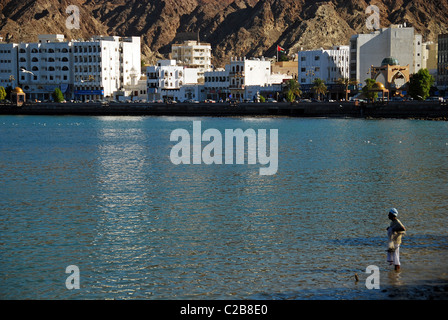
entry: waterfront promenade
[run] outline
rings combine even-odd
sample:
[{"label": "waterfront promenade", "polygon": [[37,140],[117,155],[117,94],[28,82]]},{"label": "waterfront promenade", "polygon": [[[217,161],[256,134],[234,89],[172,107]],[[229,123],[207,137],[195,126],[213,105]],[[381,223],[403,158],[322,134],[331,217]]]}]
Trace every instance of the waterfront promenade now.
[{"label": "waterfront promenade", "polygon": [[409,118],[448,120],[448,107],[446,103],[421,101],[407,101],[403,102],[394,102],[371,104],[356,104],[352,102],[333,102],[329,103],[319,102],[311,103],[307,102],[297,103],[240,103],[233,105],[226,103],[217,103],[213,104],[205,103],[194,104],[186,103],[167,104],[163,103],[112,103],[108,104],[96,103],[40,103],[26,104],[21,107],[10,105],[0,105],[0,114],[19,115],[132,115],[171,116],[279,116],[302,117],[328,117],[335,118],[339,117],[368,118]]}]

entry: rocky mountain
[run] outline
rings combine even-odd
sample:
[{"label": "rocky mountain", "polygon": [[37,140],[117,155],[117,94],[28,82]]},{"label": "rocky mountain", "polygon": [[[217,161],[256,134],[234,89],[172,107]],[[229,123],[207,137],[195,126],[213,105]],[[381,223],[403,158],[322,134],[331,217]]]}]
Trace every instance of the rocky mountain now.
[{"label": "rocky mountain", "polygon": [[[152,63],[157,58],[168,56],[172,43],[188,39],[198,39],[212,44],[215,65],[223,65],[230,56],[275,56],[277,44],[286,49],[290,55],[301,48],[306,49],[324,47],[348,43],[351,35],[362,32],[370,32],[366,26],[366,19],[370,16],[365,12],[368,5],[376,5],[380,10],[380,27],[387,27],[393,24],[405,23],[409,26],[414,26],[417,31],[423,35],[425,41],[434,41],[439,33],[448,33],[448,22],[445,15],[448,10],[448,0],[283,0],[107,0],[0,0],[0,34],[7,40],[16,42],[25,41],[37,41],[37,34],[60,33],[71,39],[84,38],[97,34],[110,35],[137,35],[142,37],[142,51],[147,63]],[[80,11],[80,29],[67,29],[65,21],[69,16],[65,9],[70,5],[77,5]]]}]

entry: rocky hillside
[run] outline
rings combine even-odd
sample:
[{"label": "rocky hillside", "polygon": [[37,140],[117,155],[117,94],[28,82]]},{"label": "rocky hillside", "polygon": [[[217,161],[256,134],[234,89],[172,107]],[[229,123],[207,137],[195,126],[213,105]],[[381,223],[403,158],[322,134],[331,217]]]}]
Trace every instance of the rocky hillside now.
[{"label": "rocky hillside", "polygon": [[[87,38],[93,34],[128,35],[138,35],[142,37],[142,49],[145,59],[149,63],[162,56],[167,57],[172,43],[187,39],[198,39],[212,44],[215,65],[223,65],[230,56],[275,56],[277,44],[283,47],[291,54],[302,48],[306,49],[332,46],[338,44],[347,44],[351,35],[361,32],[368,32],[365,23],[368,16],[365,11],[368,5],[376,5],[380,8],[381,27],[406,22],[408,26],[414,26],[419,33],[423,34],[425,40],[435,40],[438,33],[448,32],[448,22],[445,15],[448,10],[448,0],[249,0],[73,0],[0,0],[0,33],[5,39],[16,42],[37,40],[37,34],[48,33],[63,33],[68,38]],[[80,9],[80,29],[67,30],[65,22],[69,14],[65,12],[68,5],[77,5]]]}]

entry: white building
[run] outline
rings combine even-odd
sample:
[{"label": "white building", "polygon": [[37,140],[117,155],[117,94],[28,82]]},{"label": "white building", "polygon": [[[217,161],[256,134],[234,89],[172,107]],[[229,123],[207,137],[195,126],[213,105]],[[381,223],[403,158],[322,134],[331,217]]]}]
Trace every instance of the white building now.
[{"label": "white building", "polygon": [[349,77],[349,46],[336,46],[329,50],[320,49],[318,50],[300,51],[298,54],[298,80],[301,85],[311,85],[316,78],[323,80],[327,84],[333,84],[337,83],[338,79]]},{"label": "white building", "polygon": [[253,100],[260,94],[264,96],[271,97],[282,91],[282,84],[285,80],[294,78],[293,76],[279,73],[272,73],[271,65],[271,61],[263,58],[231,58],[230,64],[227,64],[224,69],[205,72],[204,91],[204,98],[218,100]]},{"label": "white building", "polygon": [[[4,43],[0,42],[0,86],[5,88],[9,86],[13,88],[17,86],[18,81],[17,64],[17,51],[18,45],[13,43]],[[9,99],[9,97],[6,98]]]},{"label": "white building", "polygon": [[88,41],[73,41],[73,50],[74,72],[75,76],[74,83],[75,90],[74,91],[75,99],[84,100],[91,100],[107,98],[119,100],[124,94],[125,86],[136,85],[141,76],[141,68],[140,37],[97,36]]},{"label": "white building", "polygon": [[[73,62],[71,58],[71,42],[63,42],[63,35],[39,35],[37,43],[20,43],[18,46],[18,83],[26,94],[28,100],[47,100],[51,99],[51,95],[56,88],[60,88],[67,99],[71,94],[73,79]],[[29,72],[22,72],[25,70]]]},{"label": "white building", "polygon": [[398,60],[401,66],[409,65],[410,70],[410,74],[416,73],[422,66],[422,36],[415,33],[414,27],[407,27],[404,25],[394,25],[389,28],[385,28],[368,34],[358,34],[351,37],[350,42],[350,79],[356,79],[361,83],[365,83],[365,79],[370,78],[369,70],[372,66],[380,66],[383,59],[388,57],[392,57]]},{"label": "white building", "polygon": [[291,79],[292,75],[286,75],[272,74],[271,69],[271,61],[267,60],[263,58],[253,58],[249,59],[245,58],[231,58],[229,69],[229,88],[231,96],[231,99],[241,100],[246,99],[251,100],[255,98],[257,92],[266,97],[277,98],[274,94],[281,91],[281,84],[284,80]]},{"label": "white building", "polygon": [[17,78],[18,82],[30,100],[51,100],[51,95],[57,87],[61,89],[66,99],[90,100],[108,98],[117,98],[124,94],[124,86],[136,83],[141,76],[140,37],[109,37],[97,36],[87,41],[82,40],[66,41],[63,35],[38,35],[38,43],[22,43],[18,44]]},{"label": "white building", "polygon": [[226,65],[225,69],[218,69],[210,71],[204,73],[204,94],[201,98],[201,100],[206,99],[210,99],[218,101],[223,100],[224,101],[229,98],[230,92],[229,86],[230,80],[229,73],[230,65]]},{"label": "white building", "polygon": [[190,88],[198,83],[198,69],[194,68],[189,68],[185,66],[181,66],[177,65],[176,60],[159,60],[156,66],[149,66],[146,68],[148,100],[176,100],[183,101],[189,99],[198,99],[197,89]]},{"label": "white building", "polygon": [[198,69],[198,78],[199,82],[204,82],[204,72],[212,70],[211,63],[211,44],[207,43],[203,43],[196,41],[190,40],[184,42],[180,44],[173,44],[171,51],[171,58],[176,61],[176,64],[180,66],[186,66],[190,68],[194,68]]}]

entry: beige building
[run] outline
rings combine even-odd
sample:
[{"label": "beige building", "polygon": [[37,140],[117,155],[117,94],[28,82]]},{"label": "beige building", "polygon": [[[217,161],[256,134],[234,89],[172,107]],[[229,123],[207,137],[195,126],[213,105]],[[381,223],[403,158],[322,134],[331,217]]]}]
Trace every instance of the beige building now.
[{"label": "beige building", "polygon": [[198,81],[202,83],[204,80],[204,72],[212,70],[211,61],[211,43],[205,43],[192,40],[189,40],[179,44],[173,44],[171,52],[171,59],[175,60],[177,65],[182,66],[186,66],[190,68],[194,68],[198,69]]},{"label": "beige building", "polygon": [[298,61],[280,61],[272,64],[272,73],[277,74],[285,74],[291,76],[296,79],[297,79],[298,73]]}]

